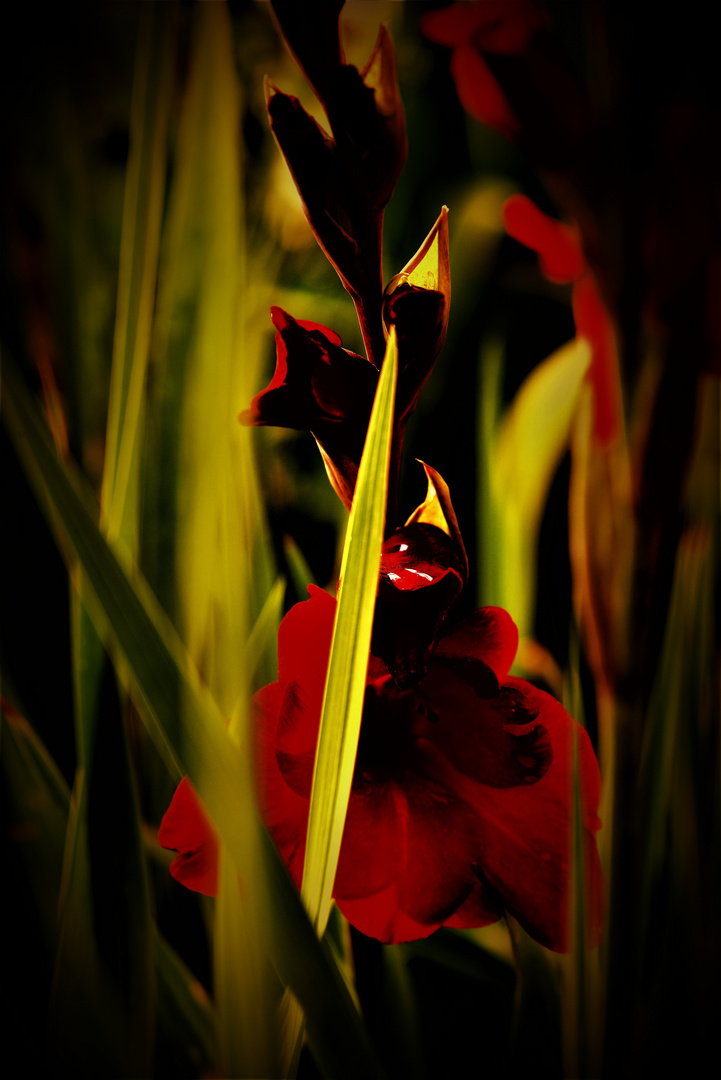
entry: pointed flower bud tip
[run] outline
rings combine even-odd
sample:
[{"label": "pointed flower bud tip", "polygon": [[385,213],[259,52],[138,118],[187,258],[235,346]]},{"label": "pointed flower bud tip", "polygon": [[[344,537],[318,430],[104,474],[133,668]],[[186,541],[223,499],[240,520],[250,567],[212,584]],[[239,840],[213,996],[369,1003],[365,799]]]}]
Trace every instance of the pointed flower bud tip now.
[{"label": "pointed flower bud tip", "polygon": [[417,252],[400,272],[391,281],[384,292],[388,299],[400,285],[407,284],[420,288],[441,292],[446,302],[446,309],[450,304],[450,269],[448,227],[447,222],[448,208],[443,206],[440,214],[432,229]]},{"label": "pointed flower bud tip", "polygon": [[416,459],[423,468],[427,479],[427,493],[424,502],[419,505],[405,523],[406,528],[412,524],[422,524],[433,525],[443,531],[453,541],[463,572],[463,582],[467,581],[469,569],[468,560],[459,525],[451,500],[448,486],[439,473],[420,459]]}]

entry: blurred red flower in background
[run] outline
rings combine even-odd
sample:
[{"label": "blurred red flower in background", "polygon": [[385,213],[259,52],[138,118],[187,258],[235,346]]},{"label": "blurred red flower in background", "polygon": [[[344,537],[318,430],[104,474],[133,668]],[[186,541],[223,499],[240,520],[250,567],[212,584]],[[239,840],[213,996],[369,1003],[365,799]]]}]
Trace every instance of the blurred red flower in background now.
[{"label": "blurred red flower in background", "polygon": [[509,235],[538,253],[541,270],[548,279],[557,283],[572,283],[572,304],[577,336],[585,338],[591,346],[592,358],[587,377],[593,388],[594,414],[594,436],[603,447],[611,442],[617,433],[620,419],[620,405],[614,328],[595,279],[586,262],[576,232],[570,226],[545,214],[526,196],[514,195],[505,202],[503,209],[504,224]]},{"label": "blurred red flower in background", "polygon": [[523,53],[532,34],[547,24],[544,10],[533,0],[485,0],[481,3],[455,4],[424,16],[421,23],[423,34],[437,43],[453,48],[450,70],[462,105],[473,117],[512,138],[518,133],[519,123],[501,88],[483,56],[483,52],[512,55]]},{"label": "blurred red flower in background", "polygon": [[[509,911],[539,942],[558,951],[567,947],[567,898],[570,861],[573,739],[577,740],[587,878],[587,910],[592,944],[600,937],[602,879],[595,842],[599,788],[598,766],[586,734],[551,696],[507,674],[517,648],[517,631],[506,611],[485,607],[462,621],[439,641],[424,677],[413,688],[399,689],[382,661],[371,655],[359,747],[334,892],[339,908],[354,927],[387,943],[424,938],[442,925],[462,928],[487,925]],[[336,601],[326,593],[310,585],[310,599],[291,608],[279,631],[279,679],[254,695],[254,718],[260,802],[265,822],[298,887],[302,877],[312,774]],[[179,852],[170,872],[187,887],[212,895],[217,889],[217,840],[189,783],[183,780],[160,827],[160,843]]]}]

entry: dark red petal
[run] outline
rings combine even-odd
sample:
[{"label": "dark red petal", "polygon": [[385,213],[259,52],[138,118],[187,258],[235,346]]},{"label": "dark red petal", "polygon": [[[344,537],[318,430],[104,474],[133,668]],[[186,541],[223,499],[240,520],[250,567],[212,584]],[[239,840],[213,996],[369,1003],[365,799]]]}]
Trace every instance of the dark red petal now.
[{"label": "dark red petal", "polygon": [[239,415],[243,424],[287,427],[312,432],[319,446],[333,487],[344,503],[350,507],[379,373],[367,360],[341,347],[340,337],[320,324],[294,319],[280,308],[272,307],[271,316],[276,328],[276,369],[269,385],[254,398],[249,409]]},{"label": "dark red petal", "polygon": [[277,352],[285,357],[287,353],[286,342],[283,333],[296,326],[310,333],[320,333],[331,345],[342,346],[342,339],[336,332],[324,325],[311,320],[295,319],[277,305],[272,305],[270,309],[271,321],[276,329],[276,338]]},{"label": "dark red petal", "polygon": [[589,273],[575,285],[573,292],[573,311],[578,336],[585,337],[591,346],[592,358],[587,377],[593,388],[593,433],[601,446],[607,446],[618,433],[620,421],[620,398],[618,389],[614,331],[612,322],[591,275]]},{"label": "dark red petal", "polygon": [[552,281],[561,283],[575,281],[585,270],[585,260],[572,229],[564,223],[553,219],[544,213],[525,195],[513,195],[505,202],[502,213],[506,230],[510,236],[538,253],[542,272]]},{"label": "dark red petal", "polygon": [[[299,326],[311,332],[317,332],[321,334],[333,345],[342,346],[342,339],[336,332],[322,324],[309,320],[299,319],[295,320]],[[271,307],[271,314],[274,311],[281,312],[282,309]],[[274,319],[274,325],[278,326]]]},{"label": "dark red petal", "polygon": [[258,784],[258,798],[263,819],[298,888],[300,888],[305,850],[309,800],[298,795],[286,782],[278,765],[276,749],[276,737],[283,696],[283,689],[280,683],[273,683],[257,692],[253,698],[253,717],[255,733],[255,747]]},{"label": "dark red petal", "polygon": [[603,882],[594,836],[600,824],[597,815],[600,781],[596,759],[585,731],[578,726],[555,699],[521,680],[511,679],[506,686],[522,695],[547,730],[553,749],[553,760],[545,775],[535,784],[513,788],[495,788],[475,783],[459,773],[449,773],[445,782],[472,805],[484,824],[475,872],[500,895],[507,910],[514,915],[535,939],[555,950],[566,949],[568,938],[568,902],[571,832],[573,736],[577,736],[587,876],[587,911],[590,945],[598,944],[602,928]]},{"label": "dark red petal", "polygon": [[398,801],[394,782],[358,784],[354,782],[345,824],[340,857],[333,892],[335,897],[364,897],[383,890],[396,880],[399,866],[403,857],[403,838],[398,818]]},{"label": "dark red petal", "polygon": [[310,787],[336,604],[336,600],[315,586],[309,585],[309,600],[295,605],[282,620],[278,639],[280,681],[262,689],[253,697],[259,794],[263,818],[298,887],[301,883],[306,839]]},{"label": "dark red petal", "polygon": [[[441,925],[463,902],[473,886],[472,864],[477,851],[482,824],[469,804],[434,778],[436,753],[432,746],[418,748],[415,762],[397,779],[354,786],[334,891],[346,915],[345,900],[368,900],[354,905],[352,924],[363,932],[389,943],[424,936]],[[378,889],[379,884],[389,882],[384,889]]]},{"label": "dark red petal", "polygon": [[[247,425],[267,425],[309,430],[311,424],[319,419],[320,409],[312,394],[311,381],[314,368],[320,362],[322,355],[322,345],[315,339],[322,335],[316,330],[316,337],[284,311],[276,306],[270,308],[272,322],[277,330],[275,337],[276,351],[276,366],[269,385],[254,397],[249,408],[240,414],[240,422]],[[292,354],[290,366],[288,360],[289,348]]]},{"label": "dark red petal", "polygon": [[303,686],[307,699],[322,701],[337,601],[323,590],[314,585],[308,585],[309,599],[293,606],[281,622],[278,638],[279,681],[283,683],[296,682]]},{"label": "dark red petal", "polygon": [[189,780],[185,777],[181,781],[163,818],[158,833],[159,843],[165,848],[177,851],[178,855],[170,867],[171,875],[186,887],[209,896],[216,896],[218,889],[218,839]]},{"label": "dark red petal", "polygon": [[[382,774],[380,779],[353,783],[333,896],[356,900],[373,896],[370,904],[354,905],[353,921],[362,931],[392,941],[424,936],[436,928],[463,901],[473,885],[472,863],[477,853],[479,824],[471,808],[432,778],[435,750],[429,746],[427,754],[419,754],[399,780]],[[254,695],[254,708],[260,799],[264,820],[298,887],[302,880],[309,802],[294,789],[299,759],[279,762],[275,733],[283,722],[282,712],[288,708],[287,696],[277,682]],[[309,767],[305,787],[309,795]]]},{"label": "dark red petal", "polygon": [[504,609],[496,607],[487,607],[478,610],[457,624],[450,633],[439,641],[437,651],[439,656],[461,658],[471,660],[481,660],[490,667],[499,679],[503,679],[507,674],[515,657],[518,646],[518,630],[510,616]]},{"label": "dark red petal", "polygon": [[333,424],[343,419],[352,421],[361,405],[370,407],[378,374],[366,360],[342,348],[341,338],[327,327],[309,320],[296,320],[280,308],[273,305],[270,310],[272,323],[276,328],[276,367],[269,385],[254,398],[249,409],[241,413],[240,419],[243,424],[280,426],[303,430],[316,430],[325,423]]},{"label": "dark red petal", "polygon": [[487,883],[477,879],[467,898],[453,914],[445,921],[444,925],[453,928],[463,929],[470,928],[477,928],[494,923],[503,915],[503,904],[495,890],[489,887]]},{"label": "dark red petal", "polygon": [[419,940],[427,937],[438,929],[438,924],[423,924],[414,919],[400,908],[397,887],[394,882],[384,890],[360,900],[337,899],[339,909],[350,924],[368,936],[385,943],[398,943]]},{"label": "dark red petal", "polygon": [[546,775],[553,758],[553,749],[546,726],[521,693],[509,686],[489,695],[482,681],[479,694],[472,661],[467,663],[467,672],[459,661],[448,667],[439,659],[419,686],[438,721],[430,729],[427,736],[455,769],[479,783],[495,788],[514,788],[538,783]]},{"label": "dark red petal", "polygon": [[276,760],[285,781],[294,792],[306,799],[310,798],[312,779],[322,703],[310,701],[304,696],[302,686],[295,682],[284,685],[276,734]]},{"label": "dark red petal", "polygon": [[[378,375],[376,369],[363,357],[334,345],[323,349],[320,363],[315,366],[312,375],[312,389],[314,398],[324,413],[343,421],[346,426],[352,426],[354,440],[361,428],[364,437],[376,389]],[[339,437],[340,433],[331,429],[325,432],[314,426],[314,432],[323,435],[327,439],[331,436]],[[350,444],[355,446],[355,440]]]}]

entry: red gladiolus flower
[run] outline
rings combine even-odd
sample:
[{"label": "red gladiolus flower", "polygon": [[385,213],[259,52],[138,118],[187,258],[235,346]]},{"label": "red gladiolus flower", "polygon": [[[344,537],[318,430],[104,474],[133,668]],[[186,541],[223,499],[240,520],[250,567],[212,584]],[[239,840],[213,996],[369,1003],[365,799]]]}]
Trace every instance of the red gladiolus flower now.
[{"label": "red gladiolus flower", "polygon": [[483,57],[483,53],[518,54],[524,51],[531,35],[546,24],[545,13],[534,0],[485,0],[481,3],[455,4],[424,16],[421,23],[423,33],[433,41],[453,48],[451,71],[461,104],[475,118],[511,138],[519,133],[518,121],[497,81]]},{"label": "red gladiolus flower", "polygon": [[587,376],[593,388],[594,414],[594,434],[601,447],[611,443],[618,432],[620,409],[616,369],[614,329],[606,307],[599,293],[595,279],[587,264],[574,231],[571,227],[546,215],[526,196],[514,195],[505,202],[503,209],[504,224],[509,235],[538,253],[541,270],[548,279],[557,283],[573,283],[572,303],[577,335],[586,339],[591,346],[592,358]]},{"label": "red gladiolus flower", "polygon": [[[555,950],[566,948],[573,740],[576,735],[582,791],[590,940],[597,943],[601,928],[601,874],[595,842],[599,781],[597,764],[587,736],[553,697],[507,674],[517,646],[517,631],[508,614],[497,608],[482,608],[440,639],[425,676],[411,689],[399,689],[381,660],[371,656],[359,748],[334,891],[340,910],[360,931],[389,943],[423,938],[441,926],[478,927],[495,921],[507,910],[539,941]],[[279,680],[258,692],[254,699],[256,750],[262,815],[298,887],[302,878],[311,781],[335,607],[332,597],[311,585],[309,601],[296,605],[284,619],[279,632]],[[160,827],[160,842],[180,852],[170,870],[183,885],[212,893],[215,841],[192,789],[183,781]]]}]

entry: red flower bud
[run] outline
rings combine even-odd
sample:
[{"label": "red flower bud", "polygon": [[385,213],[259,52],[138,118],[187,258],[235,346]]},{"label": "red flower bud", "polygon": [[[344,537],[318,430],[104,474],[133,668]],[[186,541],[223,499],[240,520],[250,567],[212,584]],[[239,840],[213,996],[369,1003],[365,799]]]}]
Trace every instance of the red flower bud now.
[{"label": "red flower bud", "polygon": [[331,483],[344,504],[350,508],[377,382],[378,373],[369,362],[357,354],[343,348],[339,336],[322,325],[307,321],[297,321],[278,307],[272,307],[271,317],[276,329],[276,368],[269,386],[254,397],[249,409],[240,414],[241,423],[252,425],[277,426],[310,431],[318,443]]}]

